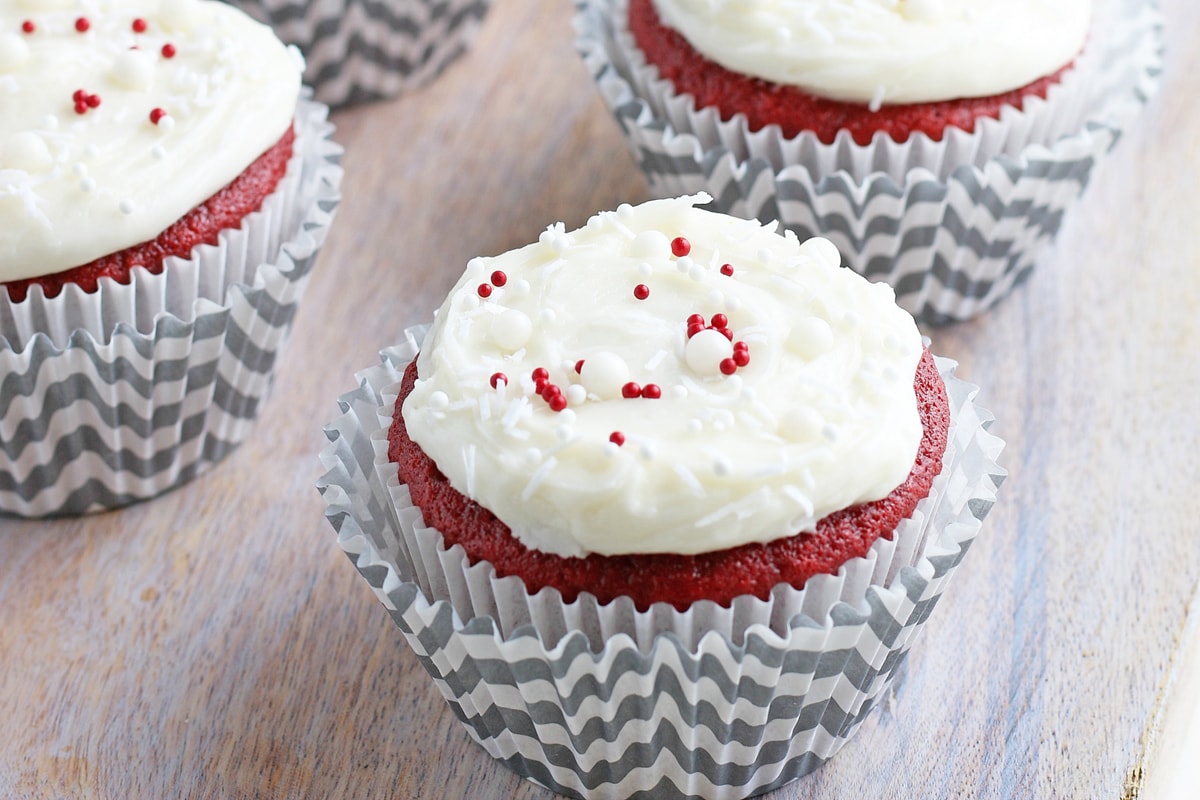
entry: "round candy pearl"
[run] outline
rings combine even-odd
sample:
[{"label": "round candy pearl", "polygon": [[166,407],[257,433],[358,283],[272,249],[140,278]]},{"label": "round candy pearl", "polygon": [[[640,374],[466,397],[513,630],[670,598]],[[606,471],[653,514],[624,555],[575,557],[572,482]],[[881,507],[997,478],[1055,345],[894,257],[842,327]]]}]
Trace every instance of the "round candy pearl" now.
[{"label": "round candy pearl", "polygon": [[131,91],[147,91],[154,85],[154,61],[147,51],[129,49],[120,52],[114,59],[110,75],[114,83],[121,87]]},{"label": "round candy pearl", "polygon": [[670,251],[670,243],[666,235],[658,231],[649,230],[637,233],[630,246],[630,254],[635,258],[643,259],[647,258],[666,257]]},{"label": "round candy pearl", "polygon": [[732,355],[732,342],[716,329],[706,329],[698,332],[688,340],[685,349],[685,361],[690,369],[703,376],[713,376],[721,374],[720,363]]},{"label": "round candy pearl", "polygon": [[509,308],[492,319],[490,331],[490,337],[494,343],[504,350],[514,351],[524,346],[529,340],[532,330],[532,322],[526,314]]},{"label": "round candy pearl", "polygon": [[622,387],[629,379],[629,370],[627,364],[617,355],[607,350],[587,356],[584,362],[580,374],[581,382],[587,391],[603,399],[613,399],[621,396]]},{"label": "round candy pearl", "polygon": [[40,172],[49,168],[53,160],[45,140],[39,135],[30,130],[13,134],[0,142],[0,168],[15,168],[30,172]]},{"label": "round candy pearl", "polygon": [[14,72],[24,66],[29,60],[29,48],[27,42],[17,33],[2,33],[0,37],[0,74]]},{"label": "round candy pearl", "polygon": [[813,359],[827,352],[833,346],[833,333],[829,324],[820,317],[811,316],[799,320],[792,326],[787,338],[787,347],[798,355],[806,359]]},{"label": "round candy pearl", "polygon": [[841,256],[836,246],[828,239],[821,237],[812,237],[801,244],[799,250],[801,254],[824,266],[831,267],[839,267],[841,263]]}]

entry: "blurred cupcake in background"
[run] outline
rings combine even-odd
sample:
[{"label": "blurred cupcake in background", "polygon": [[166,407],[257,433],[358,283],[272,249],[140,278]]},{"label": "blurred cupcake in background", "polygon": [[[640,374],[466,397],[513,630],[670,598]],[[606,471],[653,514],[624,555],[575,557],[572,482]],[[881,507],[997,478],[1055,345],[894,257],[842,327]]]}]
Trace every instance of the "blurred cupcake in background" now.
[{"label": "blurred cupcake in background", "polygon": [[981,526],[1004,474],[995,461],[1003,445],[951,362],[934,357],[889,288],[843,269],[831,243],[697,208],[710,198],[697,196],[653,201],[597,214],[576,232],[555,224],[527,247],[471,262],[434,319],[382,353],[383,363],[359,374],[360,388],[339,398],[342,415],[328,426],[320,488],[341,546],[389,612],[469,733],[494,757],[527,779],[573,797],[744,798],[777,787],[819,767],[845,744],[882,696]]},{"label": "blurred cupcake in background", "polygon": [[579,0],[576,21],[578,47],[657,196],[707,190],[720,209],[743,217],[776,218],[802,238],[824,235],[838,246],[847,265],[869,278],[893,284],[900,304],[923,322],[942,323],[973,317],[1009,293],[1030,271],[1059,228],[1064,213],[1080,195],[1098,158],[1110,149],[1156,87],[1161,65],[1161,20],[1153,5],[1129,0],[1072,0],[1063,3],[917,0],[853,4],[814,0],[746,5],[737,0]]},{"label": "blurred cupcake in background", "polygon": [[492,0],[228,0],[252,16],[272,26],[281,39],[300,48],[306,58],[305,83],[313,87],[316,99],[335,107],[396,96],[429,83],[466,51],[477,34]]},{"label": "blurred cupcake in background", "polygon": [[0,133],[0,513],[34,516],[77,513],[121,506],[179,485],[222,458],[247,435],[270,386],[272,370],[336,206],[341,173],[325,105],[311,101],[300,84],[301,58],[263,26],[226,4],[204,0],[134,0],[79,9],[0,1],[0,90],[5,98]]}]

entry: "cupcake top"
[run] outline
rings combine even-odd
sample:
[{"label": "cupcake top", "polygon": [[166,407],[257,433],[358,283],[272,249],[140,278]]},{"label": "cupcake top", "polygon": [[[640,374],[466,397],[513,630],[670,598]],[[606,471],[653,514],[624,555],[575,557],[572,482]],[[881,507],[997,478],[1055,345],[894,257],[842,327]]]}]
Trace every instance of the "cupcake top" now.
[{"label": "cupcake top", "polygon": [[1069,63],[1083,47],[1091,11],[1091,0],[860,0],[653,0],[664,23],[680,32],[698,52],[729,70],[780,84],[797,86],[817,96],[872,105],[914,103],[997,95],[1016,89],[1052,73]]},{"label": "cupcake top", "polygon": [[226,185],[283,135],[295,114],[303,61],[268,29],[225,3],[207,0],[103,0],[82,5],[68,0],[0,0],[0,221],[0,282],[51,274],[154,238],[164,229]]},{"label": "cupcake top", "polygon": [[908,476],[923,434],[912,382],[923,344],[912,317],[895,305],[893,290],[840,267],[837,250],[825,239],[801,242],[769,225],[700,210],[709,197],[700,195],[601,212],[576,232],[554,225],[534,244],[491,258],[473,259],[437,314],[418,359],[418,381],[402,407],[408,433],[457,489],[497,515],[526,546],[559,555],[709,552],[812,530],[819,519],[836,510],[885,496]]}]

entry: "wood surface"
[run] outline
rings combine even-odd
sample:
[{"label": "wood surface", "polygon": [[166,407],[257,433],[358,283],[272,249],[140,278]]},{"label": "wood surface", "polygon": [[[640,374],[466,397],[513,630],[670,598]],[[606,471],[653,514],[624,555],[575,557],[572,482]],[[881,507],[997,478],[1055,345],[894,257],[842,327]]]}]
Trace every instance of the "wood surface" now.
[{"label": "wood surface", "polygon": [[[645,184],[573,48],[569,4],[544,0],[498,1],[472,51],[431,86],[398,100],[338,112],[336,138],[346,147],[344,201],[295,324],[272,394],[251,438],[216,469],[175,492],[117,512],[57,521],[0,521],[0,798],[550,798],[488,758],[457,723],[385,612],[337,546],[316,489],[323,424],[336,415],[335,398],[409,325],[426,321],[469,257],[523,245],[553,221],[579,226],[592,212],[647,197]],[[1134,798],[1156,762],[1148,755],[1163,717],[1163,692],[1200,573],[1200,234],[1200,4],[1165,0],[1167,69],[1159,94],[1094,177],[1032,278],[992,312],[974,322],[931,331],[934,351],[959,359],[961,375],[984,386],[978,401],[996,414],[1010,476],[982,533],[908,660],[891,697],[832,763],[767,798]]]}]

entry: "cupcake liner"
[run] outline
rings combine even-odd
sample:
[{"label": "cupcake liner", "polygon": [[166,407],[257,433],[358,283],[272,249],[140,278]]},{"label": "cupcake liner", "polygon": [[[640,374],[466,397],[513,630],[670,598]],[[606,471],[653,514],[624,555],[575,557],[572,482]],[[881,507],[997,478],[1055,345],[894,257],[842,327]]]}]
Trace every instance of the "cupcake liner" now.
[{"label": "cupcake liner", "polygon": [[237,0],[228,0],[253,17],[272,26],[279,38],[300,48],[306,58],[305,83],[314,87],[317,99],[334,107],[390,97],[421,87],[434,79],[444,68],[465,53],[478,32],[492,0]]},{"label": "cupcake liner", "polygon": [[469,565],[461,547],[446,548],[438,531],[425,527],[386,457],[386,436],[397,384],[425,329],[413,329],[407,342],[381,352],[383,364],[359,374],[360,387],[338,400],[344,413],[325,429],[331,443],[321,454],[327,471],[318,485],[340,544],[395,621],[461,722],[488,753],[531,781],[570,796],[588,798],[744,798],[766,791],[810,772],[836,753],[878,701],[980,527],[1005,472],[995,463],[1003,442],[986,432],[993,418],[973,403],[975,388],[953,377],[953,363],[939,358],[954,417],[943,471],[913,517],[897,530],[894,542],[879,540],[867,557],[848,562],[838,575],[811,580],[802,591],[778,586],[769,599],[739,598],[728,608],[700,602],[683,612],[661,603],[641,613],[623,599],[603,606],[586,594],[568,605],[552,588],[530,595],[517,577],[497,578],[490,564]]},{"label": "cupcake liner", "polygon": [[887,281],[897,289],[898,303],[923,322],[938,324],[971,318],[996,303],[1026,276],[1059,229],[1064,212],[1084,190],[1096,161],[1110,150],[1156,88],[1162,65],[1162,18],[1154,5],[1133,0],[1098,1],[1092,36],[1074,66],[1043,100],[1032,97],[1021,110],[1007,109],[998,120],[982,120],[973,134],[951,131],[939,143],[919,134],[900,144],[881,134],[863,147],[844,134],[826,146],[807,133],[786,140],[775,125],[750,133],[742,114],[722,122],[714,110],[695,110],[689,95],[678,95],[645,62],[625,28],[625,0],[577,0],[576,45],[657,197],[706,191],[714,197],[713,209],[740,216],[778,220],[802,239],[821,234],[836,243],[846,264],[870,279]]},{"label": "cupcake liner", "polygon": [[274,362],[284,342],[339,199],[341,149],[331,139],[326,106],[303,99],[298,105],[296,151],[285,179],[259,212],[246,218],[240,230],[224,232],[216,246],[201,246],[195,259],[173,259],[161,276],[140,274],[126,287],[107,280],[96,294],[68,291],[48,301],[36,287],[24,304],[0,303],[0,513],[27,516],[74,514],[112,508],[145,499],[182,484],[221,459],[245,438],[269,389]]}]

